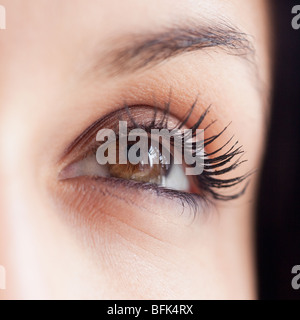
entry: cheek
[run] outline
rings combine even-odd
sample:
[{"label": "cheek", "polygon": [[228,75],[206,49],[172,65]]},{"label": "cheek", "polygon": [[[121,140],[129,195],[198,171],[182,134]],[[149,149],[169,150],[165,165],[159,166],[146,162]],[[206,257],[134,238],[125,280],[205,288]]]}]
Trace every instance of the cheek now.
[{"label": "cheek", "polygon": [[245,241],[241,247],[234,245],[240,243],[240,234],[234,233],[234,244],[232,242],[232,233],[244,224],[238,218],[240,212],[225,212],[225,216],[218,215],[212,208],[207,207],[204,213],[193,219],[190,211],[183,208],[179,202],[148,193],[127,190],[125,198],[120,190],[101,186],[95,182],[88,182],[83,179],[76,183],[72,182],[55,187],[59,214],[62,218],[62,223],[70,228],[77,245],[81,250],[82,254],[80,259],[90,261],[93,265],[89,277],[95,287],[101,288],[103,293],[101,298],[125,298],[129,296],[136,299],[143,298],[151,299],[172,298],[189,299],[213,297],[233,297],[235,292],[240,293],[239,283],[244,283],[241,272],[237,272],[236,267],[245,270],[244,265],[240,263],[239,253],[245,250]]},{"label": "cheek", "polygon": [[[194,221],[190,211],[183,208],[180,203],[148,194],[147,199],[139,192],[131,193],[128,189],[126,197],[122,197],[120,192],[111,188],[103,189],[101,194],[97,185],[85,185],[81,180],[77,187],[73,182],[57,191],[56,199],[60,199],[58,205],[59,214],[63,217],[62,223],[67,224],[71,230],[80,248],[89,261],[93,261],[95,273],[101,274],[103,280],[99,281],[99,285],[104,291],[104,298],[125,298],[129,296],[136,298],[147,298],[152,299],[181,297],[194,298],[200,294],[207,294],[206,289],[198,289],[203,287],[211,289],[215,286],[211,271],[219,268],[217,263],[218,255],[218,238],[216,226],[218,222],[213,213],[206,211],[205,215],[198,217]],[[81,196],[77,192],[79,187],[81,191]],[[91,280],[96,276],[91,274]]]}]

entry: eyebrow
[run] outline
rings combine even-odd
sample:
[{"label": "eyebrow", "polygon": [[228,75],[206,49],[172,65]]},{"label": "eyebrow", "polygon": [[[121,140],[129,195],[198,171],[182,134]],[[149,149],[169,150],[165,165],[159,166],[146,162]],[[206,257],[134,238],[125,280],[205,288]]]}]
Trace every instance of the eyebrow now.
[{"label": "eyebrow", "polygon": [[101,61],[105,63],[105,68],[109,73],[116,74],[127,72],[133,72],[145,68],[149,68],[169,59],[182,54],[210,48],[214,48],[222,51],[228,54],[243,58],[253,65],[255,53],[254,46],[249,35],[243,32],[238,28],[227,22],[223,21],[212,25],[173,27],[158,33],[143,33],[127,35],[112,41],[112,43],[119,43],[118,47],[110,51],[106,57],[102,57]]}]

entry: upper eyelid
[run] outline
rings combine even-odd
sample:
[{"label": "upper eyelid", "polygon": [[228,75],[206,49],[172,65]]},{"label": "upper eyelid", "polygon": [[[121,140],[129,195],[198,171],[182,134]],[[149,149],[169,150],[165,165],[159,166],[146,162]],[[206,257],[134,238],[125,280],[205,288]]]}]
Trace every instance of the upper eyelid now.
[{"label": "upper eyelid", "polygon": [[[112,117],[116,116],[121,113],[127,114],[126,108],[128,107],[126,103],[120,108],[113,111],[98,119],[94,122],[88,127],[67,146],[64,150],[59,160],[59,164],[61,162],[70,154],[76,149],[81,147],[83,150],[91,141],[95,141],[96,135],[99,130],[105,127],[105,124],[109,122]],[[131,105],[129,109],[138,108],[146,108],[154,114],[153,110],[157,110],[157,113],[163,114],[167,103],[163,106],[157,104],[156,106],[144,105]],[[169,117],[173,116],[174,120],[176,116],[175,116],[169,111]],[[106,127],[113,129],[109,123]],[[176,122],[178,123],[181,121],[177,118]]]}]

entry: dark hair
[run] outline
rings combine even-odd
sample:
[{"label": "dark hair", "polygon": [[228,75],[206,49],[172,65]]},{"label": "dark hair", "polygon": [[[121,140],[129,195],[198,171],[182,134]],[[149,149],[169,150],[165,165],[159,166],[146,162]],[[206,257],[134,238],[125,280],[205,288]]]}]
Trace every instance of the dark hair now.
[{"label": "dark hair", "polygon": [[300,1],[290,0],[283,1],[270,1],[273,13],[273,38],[275,43],[274,74],[271,123],[262,174],[257,205],[257,214],[256,218],[257,238],[256,237],[259,290],[259,299],[300,299],[300,290],[293,290],[291,283],[293,276],[291,270],[294,265],[300,265],[300,168],[300,45],[300,30],[293,30],[291,23],[293,17],[292,8],[296,5],[300,5]]}]

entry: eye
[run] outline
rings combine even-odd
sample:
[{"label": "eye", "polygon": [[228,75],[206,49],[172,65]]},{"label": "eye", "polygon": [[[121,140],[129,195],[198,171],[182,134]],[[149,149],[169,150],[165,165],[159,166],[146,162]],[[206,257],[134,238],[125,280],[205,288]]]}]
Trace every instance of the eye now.
[{"label": "eye", "polygon": [[[190,182],[188,178],[185,174],[183,165],[174,163],[174,156],[171,152],[169,159],[166,159],[163,154],[162,145],[159,143],[159,148],[151,145],[151,140],[149,140],[147,155],[148,159],[147,163],[140,162],[136,164],[132,163],[128,160],[126,164],[121,164],[117,161],[115,163],[102,165],[97,162],[95,154],[92,153],[83,159],[68,166],[61,174],[61,178],[65,179],[83,176],[112,178],[137,181],[137,182],[154,184],[161,187],[188,192],[190,192]],[[125,153],[127,158],[132,145],[129,144],[125,151],[122,145],[117,140],[116,147],[116,156],[117,160],[119,153]]]},{"label": "eye", "polygon": [[[84,132],[67,150],[67,154],[75,154],[75,159],[60,172],[59,179],[63,181],[83,177],[88,177],[92,179],[104,178],[103,183],[109,179],[123,181],[134,181],[137,188],[142,185],[144,190],[148,184],[151,189],[155,186],[164,190],[173,191],[172,195],[186,196],[194,194],[201,200],[210,197],[216,200],[231,200],[240,196],[246,191],[246,186],[232,194],[227,191],[240,184],[248,178],[251,173],[247,173],[241,176],[232,177],[230,173],[243,163],[240,159],[244,152],[237,142],[233,143],[231,138],[224,144],[208,151],[206,147],[217,144],[218,140],[227,128],[214,135],[200,139],[200,148],[197,139],[197,130],[203,126],[203,122],[209,111],[209,107],[190,128],[185,127],[196,105],[196,101],[184,119],[180,121],[169,113],[169,104],[163,112],[155,108],[139,106],[125,107],[99,120]],[[181,149],[179,155],[174,145],[169,150],[169,158],[167,159],[164,152],[165,146],[161,143],[153,144],[153,140],[148,137],[153,129],[160,130],[164,129],[171,130],[184,130],[189,128],[190,137],[187,144],[189,149],[187,158],[197,159],[193,162],[186,163],[186,152]],[[127,139],[128,134],[131,129],[144,130],[147,137],[142,144],[145,148],[143,154],[147,157],[135,162],[130,161],[125,163],[119,160],[122,154],[128,159],[132,151],[139,159],[141,149],[134,149],[134,143]],[[96,135],[102,130],[108,130],[117,135],[110,141],[103,140],[99,142]],[[108,159],[102,163],[97,157],[97,153],[104,143],[108,145],[103,157]],[[121,137],[119,131],[120,121],[126,122],[128,127],[125,135]],[[199,163],[202,163],[202,170],[197,174],[187,175],[187,169],[198,169]],[[122,141],[126,135],[126,145]],[[185,141],[185,134],[180,137]],[[177,161],[180,157],[183,162]],[[111,144],[113,148],[109,149]]]}]

